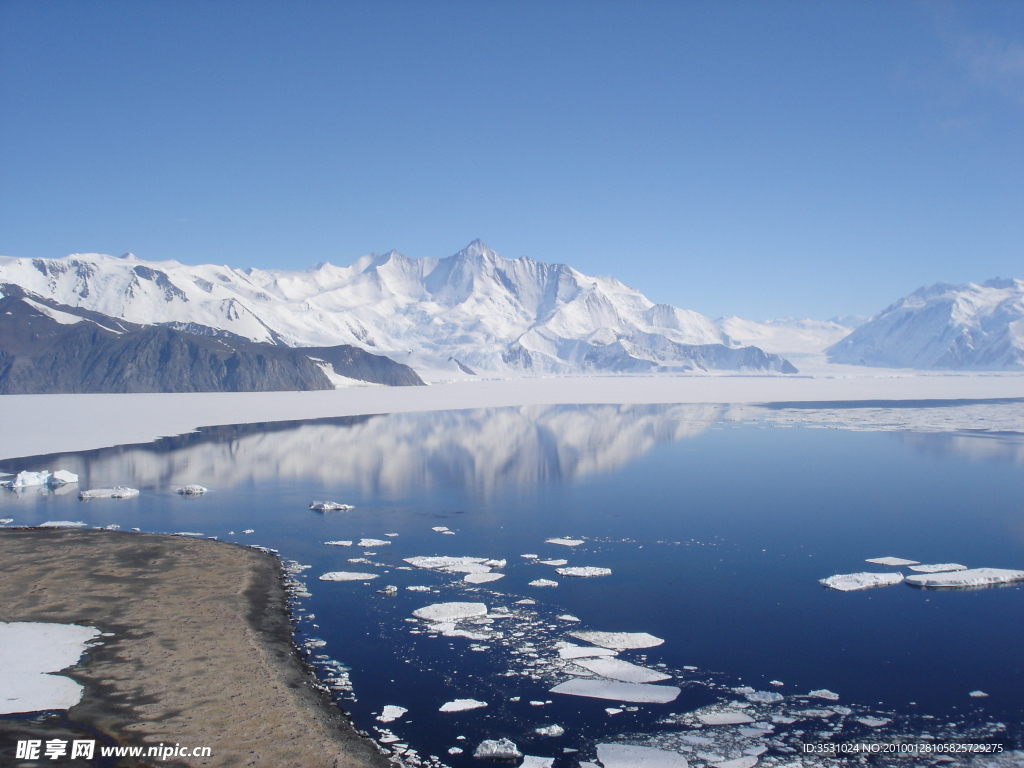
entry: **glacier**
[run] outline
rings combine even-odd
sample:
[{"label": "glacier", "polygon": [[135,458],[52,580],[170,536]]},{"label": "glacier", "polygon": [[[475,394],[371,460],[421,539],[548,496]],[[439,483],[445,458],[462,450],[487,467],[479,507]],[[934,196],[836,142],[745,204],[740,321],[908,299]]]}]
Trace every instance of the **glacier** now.
[{"label": "glacier", "polygon": [[451,257],[410,259],[395,251],[364,256],[344,268],[324,262],[303,271],[240,269],[215,265],[185,265],[175,261],[149,262],[127,255],[74,254],[58,259],[0,257],[0,293],[15,285],[34,299],[47,300],[143,325],[160,325],[179,330],[229,332],[254,341],[298,347],[356,346],[413,366],[467,377],[482,371],[544,374],[600,372],[630,373],[723,370],[797,373],[785,358],[737,343],[704,315],[655,302],[611,277],[589,277],[564,264],[548,264],[527,258],[505,259],[478,240]]}]

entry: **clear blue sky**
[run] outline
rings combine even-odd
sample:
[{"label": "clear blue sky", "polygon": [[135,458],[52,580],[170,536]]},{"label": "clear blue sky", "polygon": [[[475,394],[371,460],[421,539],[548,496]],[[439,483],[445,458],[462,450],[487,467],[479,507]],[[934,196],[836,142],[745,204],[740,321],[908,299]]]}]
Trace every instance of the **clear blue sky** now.
[{"label": "clear blue sky", "polygon": [[215,0],[50,2],[0,0],[0,255],[56,258],[71,252],[135,253],[145,259],[299,269],[323,260],[345,265],[366,252],[397,249],[411,257],[450,255],[478,236],[503,255],[569,263],[585,273],[613,275],[655,299],[711,315],[736,314],[754,318],[872,313],[922,284],[1024,275],[1024,2],[564,2],[554,1],[274,2]]}]

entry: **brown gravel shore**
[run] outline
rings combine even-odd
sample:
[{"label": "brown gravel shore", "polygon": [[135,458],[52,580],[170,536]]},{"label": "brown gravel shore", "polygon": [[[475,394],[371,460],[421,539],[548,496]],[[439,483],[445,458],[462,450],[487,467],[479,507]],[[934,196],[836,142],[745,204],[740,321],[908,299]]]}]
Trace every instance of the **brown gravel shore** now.
[{"label": "brown gravel shore", "polygon": [[[0,762],[4,765],[41,765],[53,762],[23,763],[14,759],[14,740],[21,738],[102,738],[107,744],[209,746],[213,756],[206,758],[171,758],[151,763],[162,766],[258,766],[268,768],[351,768],[389,765],[370,741],[360,736],[330,698],[312,686],[315,681],[293,647],[281,570],[277,558],[259,551],[227,543],[176,536],[93,530],[4,529],[0,531],[0,621],[35,621],[88,624],[110,634],[66,674],[85,686],[82,701],[68,711],[66,719],[34,723],[0,719]],[[150,761],[126,759],[117,765],[149,765]],[[65,762],[61,765],[96,765],[88,761]]]}]

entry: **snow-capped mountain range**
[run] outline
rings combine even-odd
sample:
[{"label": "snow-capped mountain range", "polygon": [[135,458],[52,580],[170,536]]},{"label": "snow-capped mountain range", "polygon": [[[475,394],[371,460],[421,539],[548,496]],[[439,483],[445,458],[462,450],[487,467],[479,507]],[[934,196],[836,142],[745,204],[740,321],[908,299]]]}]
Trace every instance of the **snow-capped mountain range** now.
[{"label": "snow-capped mountain range", "polygon": [[784,358],[736,343],[709,319],[695,312],[653,302],[613,278],[587,276],[566,265],[500,257],[479,240],[451,257],[410,259],[395,251],[364,256],[346,268],[323,263],[304,271],[237,269],[213,265],[186,266],[175,261],[147,262],[128,254],[120,258],[96,254],[77,254],[57,259],[0,258],[0,284],[14,284],[31,294],[143,325],[165,325],[195,332],[216,328],[256,341],[301,347],[349,344],[422,368],[549,373],[679,371],[716,369],[797,372]]},{"label": "snow-capped mountain range", "polygon": [[927,369],[992,370],[1024,370],[1024,280],[996,278],[980,284],[970,283],[959,285],[943,283],[921,288],[882,311],[826,350],[830,362],[872,366]]}]

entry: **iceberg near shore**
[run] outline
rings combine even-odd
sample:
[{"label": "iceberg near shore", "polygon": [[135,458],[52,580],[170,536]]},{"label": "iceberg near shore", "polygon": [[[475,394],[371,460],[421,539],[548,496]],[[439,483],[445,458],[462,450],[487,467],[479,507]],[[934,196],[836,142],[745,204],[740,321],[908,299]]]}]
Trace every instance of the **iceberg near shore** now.
[{"label": "iceberg near shore", "polygon": [[1024,571],[992,568],[977,568],[964,570],[929,574],[912,575],[906,578],[906,582],[914,587],[937,588],[976,587],[1003,584],[1024,581]]}]

